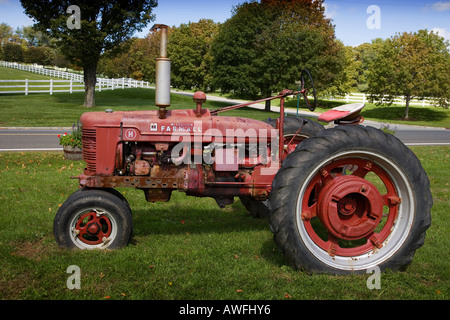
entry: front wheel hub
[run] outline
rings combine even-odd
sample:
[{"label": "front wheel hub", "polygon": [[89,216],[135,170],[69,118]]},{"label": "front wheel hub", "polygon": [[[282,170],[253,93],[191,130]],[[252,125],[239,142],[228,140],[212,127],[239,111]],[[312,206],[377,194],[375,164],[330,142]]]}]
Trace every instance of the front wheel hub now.
[{"label": "front wheel hub", "polygon": [[110,220],[107,215],[103,214],[103,212],[98,210],[92,210],[85,214],[81,215],[78,219],[76,223],[75,230],[76,237],[83,243],[89,245],[95,245],[102,244],[104,238],[108,238],[111,234],[112,230],[112,225]]},{"label": "front wheel hub", "polygon": [[322,223],[332,235],[340,239],[349,240],[357,240],[366,237],[372,233],[380,222],[383,214],[383,200],[377,188],[370,182],[360,177],[352,175],[346,175],[337,177],[325,185],[318,196],[317,215]]}]

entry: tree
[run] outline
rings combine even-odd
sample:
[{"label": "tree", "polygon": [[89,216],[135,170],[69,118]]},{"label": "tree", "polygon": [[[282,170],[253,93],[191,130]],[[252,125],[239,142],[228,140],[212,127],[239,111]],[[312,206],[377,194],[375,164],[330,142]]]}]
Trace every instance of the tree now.
[{"label": "tree", "polygon": [[46,46],[29,46],[24,53],[24,61],[27,63],[35,63],[41,65],[49,65],[51,62],[52,57],[53,59],[53,53],[51,48]]},{"label": "tree", "polygon": [[314,1],[310,0],[261,0],[261,2],[247,2],[236,7],[232,17],[221,25],[212,47],[214,60],[213,69],[215,86],[225,92],[232,91],[247,97],[255,97],[261,94],[266,96],[286,88],[293,88],[300,77],[301,71],[306,68],[311,72],[318,90],[323,92],[331,86],[345,66],[345,53],[341,44],[336,41],[334,33],[334,27],[324,14],[323,0]]},{"label": "tree", "polygon": [[211,44],[218,31],[218,25],[211,20],[201,19],[196,23],[182,24],[177,28],[173,28],[170,34],[168,51],[168,55],[172,62],[171,71],[172,69],[172,82],[174,86],[184,89],[198,89],[207,91],[212,89],[211,69],[212,63]]},{"label": "tree", "polygon": [[111,78],[122,77],[129,77],[138,80],[143,80],[151,82],[155,82],[155,59],[159,56],[158,45],[154,40],[154,35],[150,34],[149,36],[143,39],[141,38],[132,38],[129,40],[102,54],[99,63],[99,72],[104,75]]},{"label": "tree", "polygon": [[48,46],[50,45],[50,41],[51,39],[45,34],[40,31],[38,31],[34,28],[31,26],[24,26],[20,31],[21,35],[27,42],[28,46]]},{"label": "tree", "polygon": [[8,24],[4,23],[0,23],[0,46],[4,45],[5,43],[9,42],[13,35],[13,31],[11,27]]},{"label": "tree", "polygon": [[344,47],[342,43],[342,49],[345,54],[344,64],[344,69],[340,73],[335,75],[335,80],[333,81],[333,85],[329,86],[327,91],[332,95],[345,95],[353,90],[358,89],[359,73],[361,69],[362,62],[358,60],[357,55],[355,48],[348,46]]},{"label": "tree", "polygon": [[26,49],[21,45],[14,42],[6,42],[2,47],[2,59],[6,61],[15,62],[24,62],[24,58]]},{"label": "tree", "polygon": [[151,13],[153,7],[157,5],[157,0],[104,1],[96,0],[80,0],[76,1],[66,0],[21,0],[25,13],[36,21],[35,28],[47,34],[51,37],[57,39],[57,45],[70,61],[84,68],[85,96],[84,106],[91,107],[95,105],[95,88],[97,67],[100,55],[103,51],[112,48],[128,39],[137,31],[141,31],[154,17]]},{"label": "tree", "polygon": [[450,72],[450,54],[448,50],[449,43],[435,33],[423,29],[415,33],[406,33],[398,34],[384,41],[376,51],[375,57],[369,64],[369,69],[367,73],[368,90],[371,94],[370,99],[378,104],[392,104],[394,97],[400,95],[405,97],[405,119],[409,119],[409,105],[412,98],[426,99],[430,97],[437,98],[436,104],[443,106],[448,106],[450,83],[448,76]]}]

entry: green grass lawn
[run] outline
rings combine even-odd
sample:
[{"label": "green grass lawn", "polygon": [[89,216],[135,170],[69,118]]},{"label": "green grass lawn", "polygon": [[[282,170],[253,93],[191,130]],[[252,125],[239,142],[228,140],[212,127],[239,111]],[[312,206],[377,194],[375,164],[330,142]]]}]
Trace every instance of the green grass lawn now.
[{"label": "green grass lawn", "polygon": [[[52,85],[54,94],[58,90],[70,90],[70,80],[52,76],[41,75],[37,73],[14,69],[6,67],[0,67],[0,80],[23,80],[28,79],[28,91],[30,95],[35,95],[36,93],[31,91],[44,91],[44,94],[49,95],[50,85],[50,80],[52,79],[55,81]],[[20,87],[10,87],[8,88],[0,87],[0,91],[20,91],[24,93],[16,93],[13,95],[25,95],[25,81],[8,81],[4,82],[0,82],[0,86],[22,86]],[[73,80],[72,90],[84,90],[84,84]],[[43,82],[36,82],[32,80],[47,80]],[[0,100],[4,94],[6,93],[0,93]]]},{"label": "green grass lawn", "polygon": [[53,79],[57,80],[61,78],[55,77],[51,77],[32,72],[5,67],[0,67],[0,80],[23,80],[27,79],[32,80],[46,80]]},{"label": "green grass lawn", "polygon": [[[133,88],[129,89],[120,89],[109,91],[96,92],[96,106],[92,108],[83,107],[84,97],[84,92],[68,93],[41,94],[19,95],[0,95],[0,126],[27,126],[31,127],[50,126],[57,126],[70,127],[78,120],[82,113],[90,111],[103,111],[109,108],[115,110],[156,110],[154,103],[154,89]],[[362,113],[365,119],[388,123],[396,123],[450,128],[450,109],[410,107],[410,115],[413,120],[407,121],[401,120],[405,107],[399,106],[384,107],[367,104]],[[237,109],[219,115],[248,117],[263,120],[269,117],[276,118],[279,114],[272,112],[266,112],[248,108]],[[171,97],[171,109],[195,108],[195,105],[191,97],[173,93]],[[204,104],[204,108],[216,109],[229,104],[222,102],[208,101]],[[327,108],[340,105],[336,103],[322,103],[320,107],[315,110],[323,113]],[[296,104],[295,100],[289,100],[286,106],[295,108]]]},{"label": "green grass lawn", "polygon": [[[133,88],[129,89],[119,89],[111,91],[96,92],[96,106],[92,108],[87,108],[83,106],[84,98],[84,92],[68,93],[41,94],[19,95],[0,95],[0,126],[6,127],[11,126],[42,127],[40,126],[53,127],[57,126],[70,127],[79,119],[82,113],[90,111],[103,111],[106,109],[112,109],[116,111],[123,110],[157,110],[154,104],[154,90],[143,88]],[[249,108],[243,108],[238,110],[228,112],[223,114],[229,116],[235,116],[248,117],[263,120],[269,117],[275,118],[278,114],[271,112],[264,112]],[[195,108],[195,104],[191,97],[178,94],[171,94],[171,109],[178,109]],[[229,104],[221,102],[208,101],[204,104],[204,108],[216,109]]]},{"label": "green grass lawn", "polygon": [[[53,218],[59,207],[77,187],[77,182],[68,178],[79,174],[84,166],[84,162],[63,160],[61,153],[0,153],[0,183],[2,187],[0,198],[0,291],[1,299],[52,299],[126,300],[157,299],[182,300],[186,299],[269,300],[326,299],[370,300],[431,299],[448,300],[450,287],[448,250],[450,223],[448,216],[450,210],[449,191],[450,171],[449,146],[412,148],[422,162],[430,178],[434,204],[432,211],[432,225],[428,231],[424,246],[418,250],[412,263],[405,272],[386,272],[381,275],[381,289],[368,290],[366,283],[369,275],[345,276],[311,275],[294,270],[288,266],[274,244],[267,220],[251,218],[239,201],[221,210],[212,199],[188,197],[175,191],[168,203],[147,203],[141,190],[119,189],[129,201],[133,211],[134,234],[131,245],[119,251],[66,251],[58,248],[52,234]],[[66,282],[69,276],[66,270],[70,265],[79,265],[81,272],[81,289],[67,289]]]}]

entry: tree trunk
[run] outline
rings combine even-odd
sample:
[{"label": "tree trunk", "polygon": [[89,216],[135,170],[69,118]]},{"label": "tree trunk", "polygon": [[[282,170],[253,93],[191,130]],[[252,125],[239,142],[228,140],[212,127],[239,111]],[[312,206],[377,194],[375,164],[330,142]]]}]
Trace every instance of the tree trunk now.
[{"label": "tree trunk", "polygon": [[409,117],[409,106],[411,98],[411,96],[410,95],[406,95],[405,97],[406,105],[404,117],[404,119],[408,119]]},{"label": "tree trunk", "polygon": [[95,105],[95,96],[96,74],[96,65],[89,65],[84,67],[84,73],[85,93],[85,97],[84,106],[89,107],[94,107]]},{"label": "tree trunk", "polygon": [[271,100],[267,100],[266,102],[265,100],[265,111],[270,111],[271,107]]},{"label": "tree trunk", "polygon": [[[263,93],[263,98],[267,98],[271,96],[271,91],[267,89],[261,89],[262,95]],[[265,100],[265,111],[271,112],[271,100],[267,100],[266,102]]]}]

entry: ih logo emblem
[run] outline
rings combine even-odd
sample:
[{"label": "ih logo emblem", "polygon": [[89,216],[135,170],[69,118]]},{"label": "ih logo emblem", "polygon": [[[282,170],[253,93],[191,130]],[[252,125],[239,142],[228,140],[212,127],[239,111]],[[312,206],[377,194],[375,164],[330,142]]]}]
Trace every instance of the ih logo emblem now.
[{"label": "ih logo emblem", "polygon": [[150,126],[150,131],[157,131],[157,123],[151,123]]},{"label": "ih logo emblem", "polygon": [[124,138],[128,140],[134,140],[137,136],[137,131],[134,129],[127,129],[124,134]]}]

